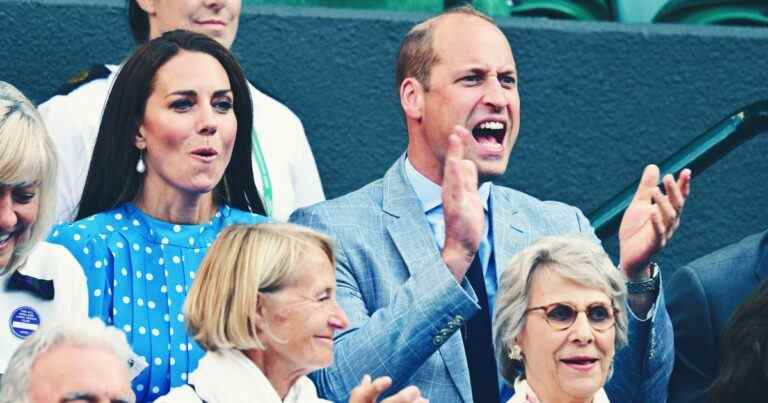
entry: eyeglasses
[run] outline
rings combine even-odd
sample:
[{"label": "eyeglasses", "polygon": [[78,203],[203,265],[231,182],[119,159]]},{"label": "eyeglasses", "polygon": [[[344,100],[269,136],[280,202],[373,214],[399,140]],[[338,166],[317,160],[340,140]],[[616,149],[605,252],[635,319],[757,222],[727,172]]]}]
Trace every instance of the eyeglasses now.
[{"label": "eyeglasses", "polygon": [[542,310],[545,314],[545,319],[552,328],[559,331],[568,329],[573,325],[579,313],[584,312],[591,327],[595,330],[600,331],[604,331],[609,329],[615,325],[615,316],[619,310],[612,306],[607,305],[603,303],[596,303],[589,305],[585,310],[580,310],[568,303],[555,303],[544,306],[533,307],[525,310],[525,315],[533,311]]}]

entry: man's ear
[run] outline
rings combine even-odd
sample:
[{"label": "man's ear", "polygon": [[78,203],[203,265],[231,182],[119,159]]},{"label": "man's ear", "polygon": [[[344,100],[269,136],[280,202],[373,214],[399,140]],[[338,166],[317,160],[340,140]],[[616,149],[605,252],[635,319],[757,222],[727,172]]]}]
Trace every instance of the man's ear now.
[{"label": "man's ear", "polygon": [[424,105],[425,90],[422,84],[414,77],[409,77],[404,79],[400,86],[400,98],[401,106],[407,118],[415,120],[419,120],[422,118]]},{"label": "man's ear", "polygon": [[131,0],[136,2],[141,9],[145,11],[148,15],[151,15],[155,14],[155,0]]}]

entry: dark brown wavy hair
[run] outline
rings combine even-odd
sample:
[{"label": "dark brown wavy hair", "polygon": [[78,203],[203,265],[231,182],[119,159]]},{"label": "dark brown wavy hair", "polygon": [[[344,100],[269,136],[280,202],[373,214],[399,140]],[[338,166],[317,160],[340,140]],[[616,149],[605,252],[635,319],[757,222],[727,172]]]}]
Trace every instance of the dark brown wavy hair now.
[{"label": "dark brown wavy hair", "polygon": [[722,339],[721,350],[721,361],[719,375],[708,391],[710,397],[714,403],[757,403],[766,401],[766,385],[768,385],[768,281],[763,281],[756,291],[738,307],[730,320]]},{"label": "dark brown wavy hair", "polygon": [[251,159],[253,112],[249,88],[240,66],[228,50],[216,41],[204,35],[184,30],[174,30],[166,33],[139,47],[121,68],[110,92],[104,111],[76,219],[81,219],[113,208],[123,202],[135,200],[141,188],[143,177],[134,170],[141,152],[134,146],[134,139],[143,120],[146,103],[152,91],[157,71],[182,50],[205,53],[215,58],[226,71],[233,94],[233,109],[238,123],[235,142],[230,162],[222,178],[213,191],[214,201],[218,203],[227,203],[239,209],[265,215],[265,211],[254,181]]}]

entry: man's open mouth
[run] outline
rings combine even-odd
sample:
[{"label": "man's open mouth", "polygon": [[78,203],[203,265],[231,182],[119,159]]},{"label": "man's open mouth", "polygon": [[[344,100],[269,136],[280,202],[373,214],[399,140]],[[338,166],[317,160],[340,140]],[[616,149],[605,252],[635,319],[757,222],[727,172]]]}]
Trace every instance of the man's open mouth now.
[{"label": "man's open mouth", "polygon": [[507,123],[499,120],[487,120],[479,123],[472,129],[472,134],[477,143],[488,152],[493,153],[503,151],[503,145],[507,130]]}]

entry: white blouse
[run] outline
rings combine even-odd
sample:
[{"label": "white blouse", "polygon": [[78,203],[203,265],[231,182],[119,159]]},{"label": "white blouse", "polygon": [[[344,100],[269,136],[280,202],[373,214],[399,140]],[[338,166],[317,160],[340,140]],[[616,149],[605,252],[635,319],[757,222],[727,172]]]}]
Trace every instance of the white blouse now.
[{"label": "white blouse", "polygon": [[231,349],[209,352],[199,361],[199,366],[189,377],[189,384],[194,385],[194,389],[187,385],[172,389],[170,393],[156,400],[156,403],[199,403],[204,400],[208,403],[251,403],[255,401],[262,403],[332,403],[328,401],[318,398],[316,388],[310,379],[306,376],[300,377],[289,390],[285,399],[281,399],[269,381],[257,366],[240,351]]},{"label": "white blouse", "polygon": [[[515,393],[512,398],[507,401],[507,403],[540,403],[540,401],[535,394],[526,381],[518,377],[515,381],[514,386]],[[592,403],[611,403],[602,387],[593,398]]]}]

